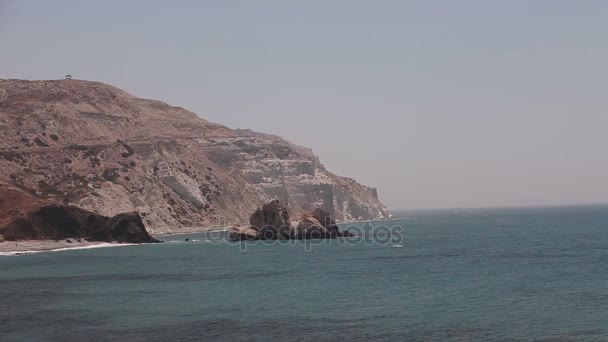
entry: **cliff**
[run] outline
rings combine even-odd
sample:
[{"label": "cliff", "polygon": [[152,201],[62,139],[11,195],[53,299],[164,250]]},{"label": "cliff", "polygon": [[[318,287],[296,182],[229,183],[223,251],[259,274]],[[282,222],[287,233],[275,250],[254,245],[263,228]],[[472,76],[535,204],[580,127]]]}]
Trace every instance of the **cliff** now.
[{"label": "cliff", "polygon": [[150,243],[159,241],[151,237],[148,233],[139,214],[135,212],[119,214],[110,218],[76,207],[60,204],[50,200],[36,198],[18,189],[13,188],[4,184],[0,184],[0,236],[8,241],[25,240],[80,238],[92,241],[118,242],[125,243]]},{"label": "cliff", "polygon": [[140,212],[150,232],[184,231],[201,227],[246,223],[249,214],[262,203],[277,199],[286,204],[293,216],[297,217],[317,207],[324,209],[338,220],[386,218],[389,213],[379,200],[375,189],[362,185],[351,179],[334,175],[324,167],[310,149],[295,145],[278,136],[243,130],[233,130],[221,125],[208,122],[190,111],[158,101],[138,98],[119,89],[102,83],[76,80],[42,81],[0,80],[0,181],[19,188],[39,198],[52,200],[93,211],[105,216],[134,211]]}]

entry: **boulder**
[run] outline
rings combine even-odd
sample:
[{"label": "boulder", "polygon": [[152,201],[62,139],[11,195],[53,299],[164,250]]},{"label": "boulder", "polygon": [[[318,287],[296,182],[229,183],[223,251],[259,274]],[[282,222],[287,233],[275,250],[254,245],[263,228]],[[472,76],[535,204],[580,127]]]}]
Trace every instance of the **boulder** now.
[{"label": "boulder", "polygon": [[320,221],[313,217],[308,215],[304,215],[301,221],[297,224],[298,229],[305,229],[313,227],[319,227],[324,228]]},{"label": "boulder", "polygon": [[339,231],[338,234],[339,237],[355,237],[356,235],[348,231]]},{"label": "boulder", "polygon": [[334,219],[330,216],[330,213],[320,208],[316,208],[311,212],[307,215],[314,218],[320,222],[323,226],[327,228],[327,227],[332,225],[336,225],[336,223]]},{"label": "boulder", "polygon": [[327,229],[315,218],[308,215],[304,215],[298,223],[293,231],[292,238],[300,239],[309,238],[326,238],[331,235]]},{"label": "boulder", "polygon": [[264,226],[265,224],[265,216],[263,211],[261,208],[257,208],[255,212],[250,216],[249,222],[252,227],[260,228]]},{"label": "boulder", "polygon": [[302,219],[297,226],[297,234],[298,238],[305,238],[309,239],[322,238],[353,237],[354,235],[347,231],[341,232],[335,220],[331,217],[329,213],[320,208],[316,208],[310,213],[303,215]]},{"label": "boulder", "polygon": [[325,211],[324,210],[320,208],[316,208],[310,213],[308,215],[314,218],[319,221],[322,225],[324,227],[329,231],[332,232],[339,232],[339,228],[337,225],[335,220],[330,216],[329,212]]},{"label": "boulder", "polygon": [[1,243],[6,241],[3,235],[0,235],[0,243]]},{"label": "boulder", "polygon": [[260,234],[258,230],[252,227],[248,226],[236,226],[229,229],[229,236],[230,240],[235,241],[240,241],[244,240],[247,241],[260,240]]},{"label": "boulder", "polygon": [[260,238],[270,240],[282,238],[289,238],[289,234],[291,227],[291,221],[287,209],[281,205],[280,200],[274,200],[258,208],[250,217],[250,226],[260,234]]}]

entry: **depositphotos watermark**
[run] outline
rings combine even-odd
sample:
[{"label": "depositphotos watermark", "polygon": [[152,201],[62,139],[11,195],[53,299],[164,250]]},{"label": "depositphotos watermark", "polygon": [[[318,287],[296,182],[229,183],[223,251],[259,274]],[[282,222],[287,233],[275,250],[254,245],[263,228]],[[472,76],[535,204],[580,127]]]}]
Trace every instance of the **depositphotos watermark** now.
[{"label": "depositphotos watermark", "polygon": [[260,238],[249,239],[232,239],[230,236],[230,228],[223,226],[224,228],[204,232],[206,242],[218,244],[224,243],[233,245],[238,244],[240,251],[247,251],[247,248],[257,245],[271,245],[275,244],[286,245],[302,245],[306,251],[311,251],[314,245],[368,245],[401,246],[405,240],[404,231],[404,227],[400,225],[388,225],[377,222],[374,224],[368,221],[361,224],[350,224],[346,226],[340,226],[340,231],[342,236],[335,236],[329,237],[320,231],[313,231],[306,235],[298,238],[288,238],[289,234],[281,234],[280,231],[289,232],[289,227],[283,227],[286,229],[271,229],[260,232]]}]

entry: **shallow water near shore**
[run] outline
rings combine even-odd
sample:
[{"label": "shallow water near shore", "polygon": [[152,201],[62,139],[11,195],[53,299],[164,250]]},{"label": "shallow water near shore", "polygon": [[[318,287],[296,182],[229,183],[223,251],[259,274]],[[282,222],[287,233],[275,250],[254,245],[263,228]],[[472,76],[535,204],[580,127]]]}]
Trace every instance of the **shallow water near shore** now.
[{"label": "shallow water near shore", "polygon": [[339,240],[310,246],[309,252],[303,242],[285,244],[251,243],[241,252],[241,243],[211,243],[204,234],[159,237],[171,243],[51,252],[19,257],[0,257],[0,341],[31,341],[50,340],[73,341],[101,340],[160,341],[174,340],[381,341],[544,341],[608,341],[608,206],[526,209],[494,209],[398,213],[403,218],[389,223],[404,226],[404,241],[398,244],[341,244]]}]

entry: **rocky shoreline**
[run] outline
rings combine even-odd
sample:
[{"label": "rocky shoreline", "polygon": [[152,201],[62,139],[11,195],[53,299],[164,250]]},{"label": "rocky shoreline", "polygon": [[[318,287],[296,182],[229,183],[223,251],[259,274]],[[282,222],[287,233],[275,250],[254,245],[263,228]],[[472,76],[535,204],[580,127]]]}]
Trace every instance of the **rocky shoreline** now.
[{"label": "rocky shoreline", "polygon": [[108,217],[80,208],[37,198],[21,190],[4,184],[0,184],[0,241],[45,240],[61,240],[74,239],[78,241],[99,242],[134,243],[155,243],[160,241],[152,237],[147,231],[140,215],[136,212],[118,214],[112,217]]},{"label": "rocky shoreline", "polygon": [[[104,243],[125,244],[157,243],[162,242],[154,238],[148,233],[141,217],[137,212],[118,214],[110,218],[81,208],[57,203],[50,200],[37,198],[19,189],[0,183],[0,254],[20,255],[44,251],[83,248],[93,248]],[[292,223],[288,210],[279,200],[273,200],[257,209],[250,216],[248,226],[237,225],[226,230],[231,241],[322,239],[328,239],[355,236],[347,231],[342,231],[328,212],[318,208],[301,216],[299,221]]]}]

